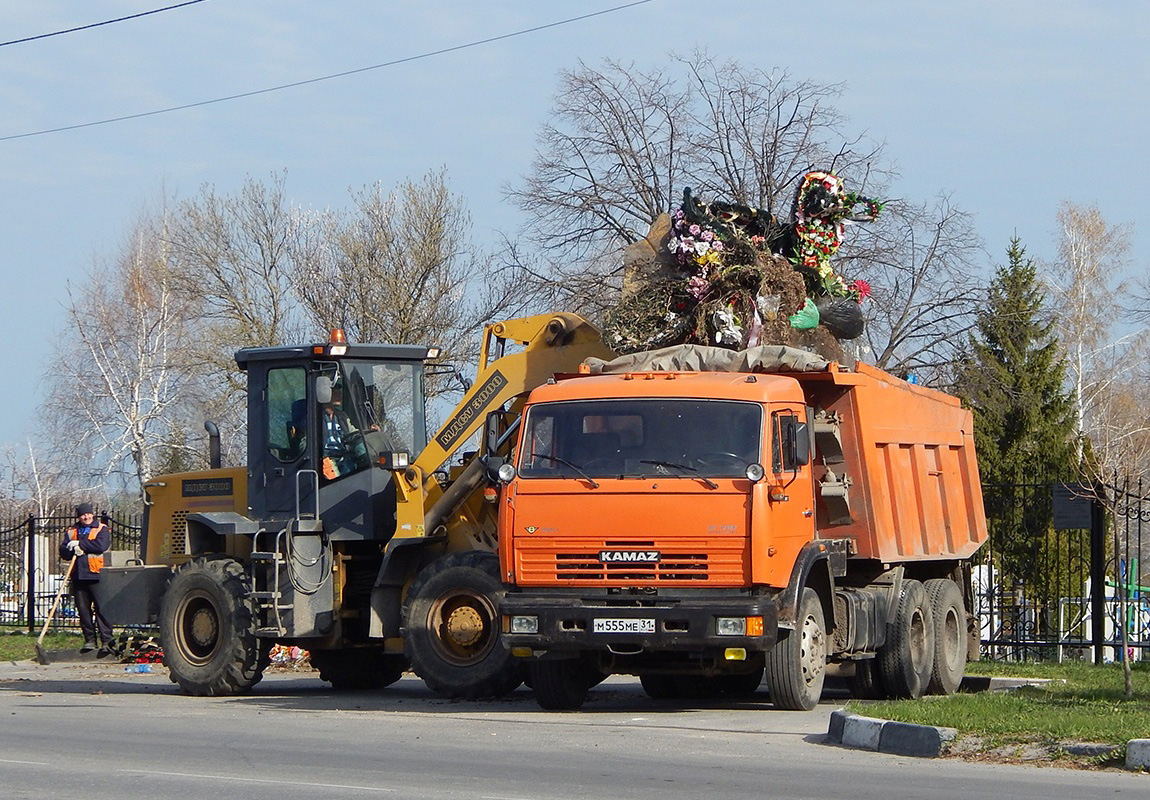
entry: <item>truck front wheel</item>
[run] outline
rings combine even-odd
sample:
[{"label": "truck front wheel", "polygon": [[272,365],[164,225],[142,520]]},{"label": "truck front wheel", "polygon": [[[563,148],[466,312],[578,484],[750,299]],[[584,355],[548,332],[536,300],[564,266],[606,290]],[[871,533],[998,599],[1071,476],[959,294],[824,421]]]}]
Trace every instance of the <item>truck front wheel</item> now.
[{"label": "truck front wheel", "polygon": [[766,678],[772,702],[778,708],[789,710],[813,710],[820,700],[825,678],[827,642],[823,609],[817,593],[809,587],[803,587],[796,626],[793,630],[779,630],[779,641],[766,656]]},{"label": "truck front wheel", "polygon": [[563,711],[578,710],[585,702],[592,678],[590,671],[579,660],[545,660],[532,662],[528,666],[531,682],[538,703],[544,710]]},{"label": "truck front wheel", "polygon": [[161,606],[160,629],[165,663],[170,671],[170,677],[188,694],[199,696],[225,696],[245,693],[260,681],[269,662],[270,643],[255,636],[257,617],[249,582],[242,565],[232,558],[208,556],[195,558],[178,569],[164,594]]},{"label": "truck front wheel", "polygon": [[410,586],[403,607],[404,647],[413,669],[431,689],[447,696],[470,699],[503,696],[519,686],[523,679],[523,667],[501,643],[498,604],[504,590],[499,578],[499,561],[493,553],[469,551],[444,556],[423,569]]}]

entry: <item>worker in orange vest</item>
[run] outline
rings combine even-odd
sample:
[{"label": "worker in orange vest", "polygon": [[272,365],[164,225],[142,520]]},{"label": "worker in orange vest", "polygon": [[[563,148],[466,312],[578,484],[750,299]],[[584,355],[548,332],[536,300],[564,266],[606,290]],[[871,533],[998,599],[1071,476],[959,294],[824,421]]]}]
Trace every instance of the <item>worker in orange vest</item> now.
[{"label": "worker in orange vest", "polygon": [[109,655],[114,651],[113,631],[101,612],[92,588],[100,581],[100,573],[105,561],[104,554],[111,545],[110,529],[105,523],[96,521],[93,506],[89,503],[82,503],[76,506],[77,523],[68,529],[59,548],[60,558],[69,559],[76,557],[75,566],[71,574],[70,591],[75,601],[82,633],[85,641],[80,653],[88,653],[97,649],[97,640],[101,645],[97,657]]}]

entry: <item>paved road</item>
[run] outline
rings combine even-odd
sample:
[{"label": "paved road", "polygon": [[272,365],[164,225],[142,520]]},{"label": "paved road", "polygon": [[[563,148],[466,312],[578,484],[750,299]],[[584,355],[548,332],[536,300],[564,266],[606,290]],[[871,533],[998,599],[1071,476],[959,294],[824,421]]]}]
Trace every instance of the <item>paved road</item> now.
[{"label": "paved road", "polygon": [[841,703],[832,697],[811,713],[775,712],[765,698],[733,707],[706,704],[685,708],[648,700],[634,680],[614,677],[595,689],[581,713],[540,712],[526,688],[499,702],[451,702],[432,695],[417,679],[406,677],[384,693],[335,693],[311,674],[271,673],[251,695],[239,698],[192,698],[181,695],[160,666],[154,675],[125,674],[120,667],[18,664],[0,663],[0,798],[111,800],[127,798],[397,798],[436,800],[570,800],[606,797],[622,800],[714,800],[760,798],[840,798],[886,800],[897,798],[1144,798],[1150,796],[1150,776],[911,759],[823,745],[829,713]]}]

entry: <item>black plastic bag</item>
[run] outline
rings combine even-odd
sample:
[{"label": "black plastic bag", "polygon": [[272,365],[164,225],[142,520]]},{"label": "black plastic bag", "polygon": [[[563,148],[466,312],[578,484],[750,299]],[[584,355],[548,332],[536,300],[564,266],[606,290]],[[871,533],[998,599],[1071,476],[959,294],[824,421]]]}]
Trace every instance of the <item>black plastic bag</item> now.
[{"label": "black plastic bag", "polygon": [[864,320],[859,303],[850,298],[837,298],[826,296],[815,299],[815,304],[818,309],[820,323],[825,326],[832,335],[841,340],[850,340],[860,336],[864,328]]}]

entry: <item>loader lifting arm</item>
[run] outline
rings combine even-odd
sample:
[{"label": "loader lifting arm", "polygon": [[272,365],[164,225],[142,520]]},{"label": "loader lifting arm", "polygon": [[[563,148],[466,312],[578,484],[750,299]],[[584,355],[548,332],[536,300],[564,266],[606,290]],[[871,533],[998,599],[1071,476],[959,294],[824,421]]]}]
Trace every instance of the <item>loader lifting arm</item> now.
[{"label": "loader lifting arm", "polygon": [[[432,535],[483,481],[480,458],[475,457],[445,495],[444,488],[434,474],[484,423],[488,412],[501,408],[509,401],[544,383],[558,373],[574,373],[587,357],[610,358],[615,356],[603,342],[597,328],[575,314],[556,312],[489,324],[485,329],[476,379],[448,419],[407,469],[396,471],[394,476],[397,492],[396,539],[417,538]],[[523,348],[513,353],[505,353],[509,343]]]}]

